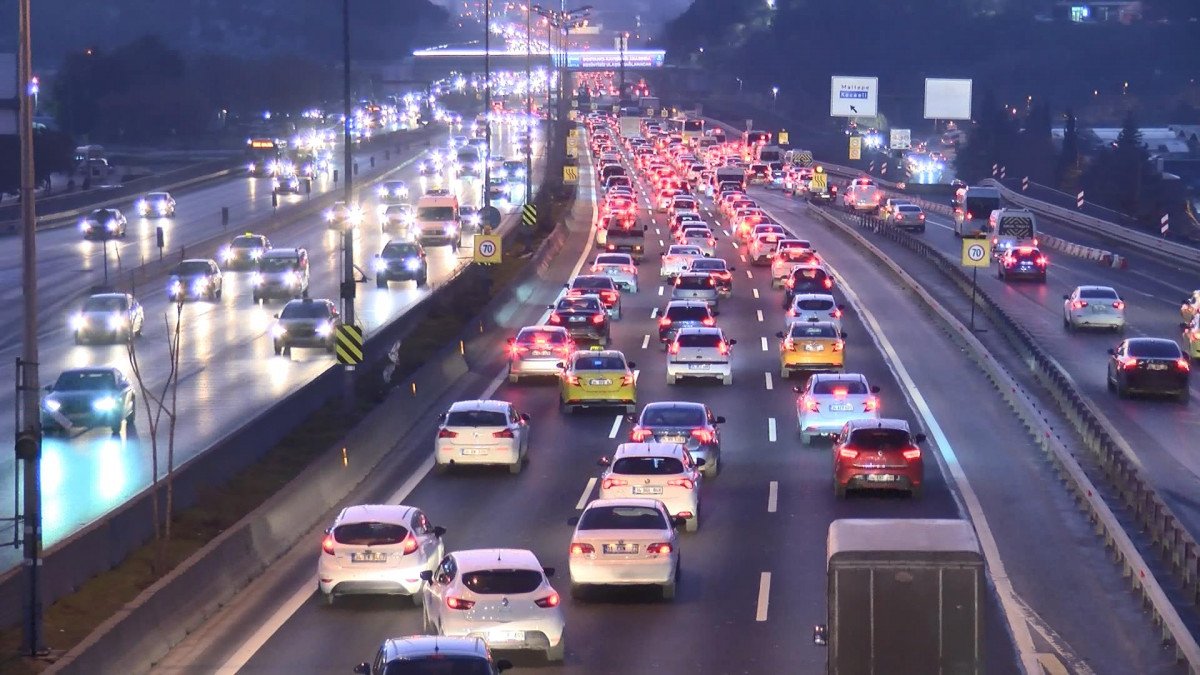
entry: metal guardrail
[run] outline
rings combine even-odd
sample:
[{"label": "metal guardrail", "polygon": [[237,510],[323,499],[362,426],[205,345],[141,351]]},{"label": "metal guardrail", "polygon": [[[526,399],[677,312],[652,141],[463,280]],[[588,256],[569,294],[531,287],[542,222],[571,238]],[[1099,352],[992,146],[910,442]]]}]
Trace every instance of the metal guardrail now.
[{"label": "metal guardrail", "polygon": [[[1079,391],[1069,374],[1037,344],[1033,337],[984,290],[975,289],[976,304],[1029,367],[1037,380],[1044,386],[1080,437],[1124,506],[1140,526],[1191,606],[1200,606],[1200,546],[1141,473],[1136,456],[1087,397]],[[1163,640],[1173,643],[1177,658],[1187,662],[1190,673],[1200,673],[1200,647],[1157,580],[1148,569],[1137,548],[1059,439],[1043,434],[1037,441],[1055,460],[1080,502],[1088,508],[1092,521],[1119,562],[1133,589],[1140,592],[1144,606],[1152,611]],[[854,216],[858,226],[893,241],[927,259],[968,297],[972,295],[971,277],[958,264],[922,240],[871,216]],[[996,369],[994,381],[1014,410],[1020,402],[1001,371]],[[821,210],[826,220],[837,223],[836,216]],[[867,241],[844,224],[838,223],[865,242]],[[1038,423],[1036,416],[1026,418],[1026,422]]]}]

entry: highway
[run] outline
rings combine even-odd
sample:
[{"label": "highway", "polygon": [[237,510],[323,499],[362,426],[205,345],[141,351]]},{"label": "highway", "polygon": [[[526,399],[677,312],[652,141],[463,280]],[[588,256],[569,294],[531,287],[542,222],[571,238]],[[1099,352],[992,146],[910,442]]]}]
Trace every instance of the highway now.
[{"label": "highway", "polygon": [[[826,654],[809,643],[809,626],[825,621],[825,532],[832,519],[847,517],[972,517],[984,543],[1000,549],[987,560],[997,587],[988,595],[985,647],[989,674],[1018,672],[1006,620],[1015,622],[1018,648],[1065,663],[1071,672],[1174,672],[1110,564],[1017,423],[992,389],[929,321],[914,300],[859,251],[842,241],[797,203],[779,216],[795,232],[812,239],[844,283],[835,292],[847,305],[847,372],[861,372],[880,387],[883,411],[929,432],[937,448],[927,466],[924,498],[858,495],[841,502],[832,497],[829,444],[801,447],[794,425],[795,394],[778,377],[775,333],[784,322],[767,269],[746,266],[726,234],[719,235],[718,252],[736,266],[733,298],[722,301],[718,323],[735,339],[734,384],[665,384],[665,355],[656,343],[654,312],[667,303],[655,260],[667,241],[662,215],[652,217],[638,295],[624,295],[624,319],[614,324],[613,345],[638,364],[638,401],[700,400],[724,417],[722,475],[703,484],[701,530],[682,539],[682,582],[675,603],[663,603],[631,590],[604,594],[586,603],[566,596],[568,518],[595,496],[596,460],[628,437],[629,423],[610,411],[560,414],[555,382],[507,384],[499,345],[492,365],[467,378],[453,398],[493,397],[512,401],[532,418],[533,438],[529,468],[516,477],[497,470],[431,474],[433,415],[397,443],[373,477],[344,502],[416,504],[447,530],[446,550],[498,546],[528,547],[560,574],[552,580],[562,594],[567,624],[567,661],[552,669],[571,673],[689,672],[740,673],[822,672]],[[320,532],[318,528],[202,630],[188,639],[160,666],[175,673],[339,672],[370,656],[385,637],[421,633],[421,611],[396,598],[347,598],[330,608],[314,590]],[[573,216],[574,239],[511,327],[538,322],[558,286],[593,257],[590,233],[592,187],[587,186]],[[539,656],[512,656],[519,667],[544,665]],[[972,415],[963,415],[963,401],[971,401]]]},{"label": "highway", "polygon": [[[324,351],[296,349],[291,358],[273,356],[268,331],[282,303],[252,305],[249,272],[225,272],[223,297],[218,302],[188,301],[183,312],[183,337],[175,455],[178,467],[334,363]],[[48,547],[111,510],[151,484],[151,464],[144,405],[138,397],[138,424],[123,436],[113,436],[106,430],[95,430],[70,438],[50,437],[44,441],[42,469],[44,543]],[[65,228],[39,233],[41,284],[48,292],[42,299],[41,380],[50,383],[63,368],[113,363],[131,374],[125,346],[75,346],[66,321],[90,286],[100,282],[98,242],[83,242],[77,229]],[[206,240],[221,233],[220,206],[231,206],[230,238],[246,229],[242,224],[270,211],[270,179],[244,177],[203,187],[177,197],[179,218],[166,224],[168,248]],[[329,228],[318,213],[270,232],[274,247],[307,247],[311,262],[310,297],[336,298],[341,272],[340,234]],[[145,331],[135,344],[147,381],[160,389],[168,371],[166,314],[175,312],[165,293],[165,275],[135,290],[146,311]],[[356,300],[357,316],[368,332],[392,320],[431,291],[396,282],[387,291],[362,283]],[[366,219],[355,235],[357,266],[370,271],[369,261],[385,242],[375,217],[375,193],[366,180],[367,161],[359,155],[363,168],[358,188]],[[429,248],[431,288],[455,274],[472,254],[470,235],[456,257],[447,246]],[[154,222],[130,218],[130,240],[122,244],[124,259],[155,255]],[[408,180],[414,204],[426,185],[411,164],[424,147],[393,159],[389,176]],[[493,139],[495,155],[516,157],[515,130],[498,124]],[[0,458],[0,494],[14,494],[12,454]],[[4,422],[0,433],[12,433],[13,388],[7,387],[0,396]],[[216,257],[218,245],[188,246],[188,257]],[[11,547],[0,550],[0,570],[18,562],[20,551]],[[14,248],[4,253],[5,275],[19,274]],[[456,180],[454,188],[460,195],[480,189],[478,179],[468,185]],[[165,424],[160,433],[160,472],[165,469]],[[444,145],[451,134],[439,131],[431,138],[435,146]],[[324,178],[314,185],[314,195],[333,186]],[[19,345],[12,344],[1,350],[10,363]],[[12,502],[7,499],[0,512],[10,517]],[[382,150],[373,151],[382,176]],[[541,136],[537,136],[536,160],[542,157]],[[9,294],[19,292],[19,284],[9,284]],[[20,308],[10,297],[9,307]],[[7,528],[0,537],[12,536]]]},{"label": "highway", "polygon": [[[1194,290],[1197,271],[1182,264],[1116,249],[1130,260],[1128,269],[1115,269],[1049,250],[1048,283],[1004,282],[995,277],[995,267],[980,272],[978,284],[1012,314],[1049,353],[1066,369],[1084,394],[1092,398],[1135,452],[1152,483],[1193,534],[1200,534],[1200,509],[1193,497],[1200,475],[1200,459],[1194,451],[1196,434],[1200,424],[1200,409],[1195,405],[1182,405],[1173,401],[1137,398],[1122,401],[1106,389],[1107,349],[1116,345],[1122,337],[1108,331],[1067,331],[1063,325],[1063,296],[1079,284],[1111,285],[1126,302],[1127,336],[1154,336],[1180,340],[1180,301]],[[961,256],[961,242],[953,235],[953,222],[947,217],[928,213],[926,234],[918,235],[954,260]],[[1114,243],[1045,218],[1038,220],[1041,231],[1077,243],[1113,250]],[[940,274],[906,250],[880,239],[880,244],[906,263],[907,270],[929,286],[940,284]],[[753,195],[767,204],[791,213],[806,208],[780,193],[758,189]],[[1192,377],[1192,396],[1200,395],[1200,379]]]}]

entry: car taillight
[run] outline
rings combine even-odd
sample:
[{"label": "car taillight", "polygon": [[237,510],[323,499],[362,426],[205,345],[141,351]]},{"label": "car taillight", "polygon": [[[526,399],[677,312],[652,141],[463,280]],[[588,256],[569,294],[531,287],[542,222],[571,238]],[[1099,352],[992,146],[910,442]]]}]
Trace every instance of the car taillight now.
[{"label": "car taillight", "polygon": [[527,351],[527,348],[521,345],[515,344],[509,346],[510,355],[517,356],[523,352]]},{"label": "car taillight", "polygon": [[617,298],[616,292],[612,291],[602,291],[601,296],[603,300],[607,303],[615,303]]},{"label": "car taillight", "polygon": [[911,448],[903,451],[902,454],[905,459],[909,461],[915,461],[921,458],[921,450],[918,448]]},{"label": "car taillight", "polygon": [[1015,259],[1014,259],[1010,257],[1005,259],[1004,258],[1003,263],[1005,267],[1012,267],[1015,263]]},{"label": "car taillight", "polygon": [[1071,308],[1076,310],[1081,309],[1088,306],[1087,301],[1080,300],[1076,300],[1071,303]]},{"label": "car taillight", "polygon": [[415,553],[419,547],[417,540],[411,532],[405,537],[402,543],[403,548],[403,552],[405,555]]},{"label": "car taillight", "polygon": [[668,345],[668,352],[671,354],[678,354],[680,350],[679,344],[677,342],[673,342]]},{"label": "car taillight", "polygon": [[832,289],[833,285],[833,280],[827,277],[828,278],[825,278],[823,282],[823,286],[828,290],[828,289]]},{"label": "car taillight", "polygon": [[710,327],[715,326],[715,318],[710,316],[704,318],[701,323],[706,327]]},{"label": "car taillight", "polygon": [[843,458],[848,459],[852,459],[856,458],[859,454],[857,450],[850,448],[840,448],[838,451],[838,455]]},{"label": "car taillight", "polygon": [[635,427],[631,430],[630,435],[631,441],[636,442],[643,442],[652,436],[651,430],[640,427]]},{"label": "car taillight", "polygon": [[475,602],[454,596],[447,596],[446,601],[447,608],[458,610],[469,610],[474,606]]},{"label": "car taillight", "polygon": [[694,480],[687,478],[680,478],[678,479],[674,479],[668,480],[667,485],[675,487],[681,487],[688,490],[694,489],[695,485]]},{"label": "car taillight", "polygon": [[335,551],[334,550],[335,541],[332,534],[326,534],[322,541],[321,547],[324,554],[334,555]]},{"label": "car taillight", "polygon": [[492,433],[493,438],[504,439],[510,439],[514,438],[513,432],[509,429],[504,429]]},{"label": "car taillight", "polygon": [[783,342],[783,347],[785,350],[792,351],[795,349],[793,340],[790,336],[785,338]]},{"label": "car taillight", "polygon": [[717,347],[719,355],[729,355],[729,344],[722,340],[718,343]]},{"label": "car taillight", "polygon": [[576,543],[571,545],[570,550],[570,555],[587,555],[596,553],[593,545],[588,543]]},{"label": "car taillight", "polygon": [[554,324],[561,324],[562,320],[561,316],[556,313],[551,313],[548,319],[549,323]]},{"label": "car taillight", "polygon": [[785,285],[786,285],[788,289],[794,289],[795,285],[795,281],[794,278],[790,278],[786,280]]},{"label": "car taillight", "polygon": [[664,316],[659,319],[658,325],[661,327],[666,327],[672,325],[672,320],[668,317]]},{"label": "car taillight", "polygon": [[451,439],[457,437],[458,433],[454,431],[446,429],[441,429],[438,433],[438,439]]},{"label": "car taillight", "polygon": [[1123,301],[1117,300],[1112,303],[1113,308],[1118,310],[1122,310],[1125,306]]},{"label": "car taillight", "polygon": [[996,237],[995,236],[992,240],[992,245],[994,246],[998,244],[998,238]]},{"label": "car taillight", "polygon": [[1118,357],[1118,361],[1124,369],[1130,369],[1134,368],[1138,365],[1138,361],[1135,357],[1121,356],[1123,357]]},{"label": "car taillight", "polygon": [[1190,371],[1190,364],[1188,358],[1180,358],[1175,361],[1177,369],[1185,371]]},{"label": "car taillight", "polygon": [[813,397],[806,396],[802,399],[801,404],[808,412],[819,412],[819,402]]},{"label": "car taillight", "polygon": [[648,553],[662,555],[669,554],[673,551],[671,543],[666,542],[650,544],[646,549]]},{"label": "car taillight", "polygon": [[924,220],[926,219],[926,215],[924,213],[920,213],[922,214],[919,214],[918,219],[923,221]]},{"label": "car taillight", "polygon": [[628,485],[628,481],[618,478],[608,477],[603,479],[601,485],[602,489],[610,489],[616,487],[624,487]]},{"label": "car taillight", "polygon": [[965,216],[966,221],[967,220],[971,220],[973,219],[973,215],[971,212],[967,212]]},{"label": "car taillight", "polygon": [[564,379],[569,386],[580,386],[580,377],[576,375],[563,375]]},{"label": "car taillight", "polygon": [[697,439],[700,443],[707,444],[715,442],[715,434],[711,431],[707,429],[695,429],[691,431],[691,436]]},{"label": "car taillight", "polygon": [[830,316],[834,318],[841,318],[842,316],[842,310],[838,309],[835,309],[834,311],[830,313]]},{"label": "car taillight", "polygon": [[622,386],[630,386],[634,384],[635,378],[633,374],[627,374],[622,377]]},{"label": "car taillight", "polygon": [[535,604],[539,607],[544,608],[550,608],[557,607],[560,602],[560,597],[557,592],[552,592],[551,594],[542,598],[535,600]]},{"label": "car taillight", "polygon": [[715,240],[716,239],[710,238],[708,240],[708,245],[711,246],[715,246],[716,243]]},{"label": "car taillight", "polygon": [[904,216],[901,214],[897,214],[895,218],[898,221],[902,221],[904,220]]},{"label": "car taillight", "polygon": [[602,314],[596,314],[592,316],[591,321],[594,324],[598,325],[603,324],[605,320],[605,316]]},{"label": "car taillight", "polygon": [[864,412],[873,412],[878,410],[878,399],[873,396],[869,396],[864,403]]},{"label": "car taillight", "polygon": [[1039,267],[1043,267],[1047,265],[1048,259],[1044,256],[1040,256],[1036,258],[1035,262]]},{"label": "car taillight", "polygon": [[833,343],[832,350],[834,352],[839,352],[843,351],[844,347],[844,340],[838,339]]}]

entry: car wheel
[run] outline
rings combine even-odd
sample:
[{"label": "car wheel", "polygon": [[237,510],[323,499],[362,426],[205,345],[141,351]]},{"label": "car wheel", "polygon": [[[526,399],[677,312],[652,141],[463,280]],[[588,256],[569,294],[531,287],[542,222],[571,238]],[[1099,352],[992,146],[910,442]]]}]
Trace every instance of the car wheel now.
[{"label": "car wheel", "polygon": [[1129,395],[1127,390],[1125,386],[1117,379],[1115,383],[1116,392],[1119,399],[1126,399]]},{"label": "car wheel", "polygon": [[214,294],[215,300],[220,300],[222,296],[223,288],[219,287],[215,290]]},{"label": "car wheel", "polygon": [[1176,399],[1180,403],[1185,405],[1189,402],[1190,396],[1190,389],[1186,387],[1178,393]]},{"label": "car wheel", "polygon": [[586,586],[573,582],[571,582],[569,587],[570,597],[575,600],[584,600],[586,595]]},{"label": "car wheel", "polygon": [[519,375],[511,371],[511,366],[510,371],[507,376],[508,382],[511,384],[515,384],[519,383]]},{"label": "car wheel", "polygon": [[674,600],[676,593],[676,582],[674,581],[664,584],[660,587],[661,597],[664,600]]},{"label": "car wheel", "polygon": [[410,596],[411,603],[415,606],[423,606],[423,593],[419,590]]},{"label": "car wheel", "polygon": [[718,475],[720,468],[720,464],[719,459],[714,458],[711,464],[707,464],[703,469],[704,477],[714,478]]},{"label": "car wheel", "polygon": [[677,383],[678,379],[677,377],[670,374],[666,375],[666,381],[668,385],[673,385]]},{"label": "car wheel", "polygon": [[284,345],[283,348],[283,354],[288,357],[290,358],[292,355],[292,349],[290,345]]},{"label": "car wheel", "polygon": [[252,300],[253,304],[258,304],[262,301],[262,297],[259,294],[255,293],[252,296]]},{"label": "car wheel", "polygon": [[283,348],[277,341],[273,343],[274,354],[277,356],[281,355],[283,352]]},{"label": "car wheel", "polygon": [[75,345],[82,345],[85,343],[84,342],[78,332],[76,332],[74,336],[74,341]]},{"label": "car wheel", "polygon": [[420,277],[419,276],[415,282],[418,287],[422,287],[427,285],[427,273],[422,273]]},{"label": "car wheel", "polygon": [[435,457],[435,462],[434,469],[435,473],[441,475],[446,473],[449,469],[449,465],[447,464],[437,462]]},{"label": "car wheel", "polygon": [[384,289],[388,288],[388,279],[378,276],[376,278],[376,285],[378,289]]},{"label": "car wheel", "polygon": [[1115,390],[1114,381],[1111,375],[1106,375],[1106,387],[1109,392],[1114,392]]},{"label": "car wheel", "polygon": [[685,521],[685,531],[691,533],[697,532],[699,527],[699,507],[693,517]]},{"label": "car wheel", "polygon": [[808,446],[812,444],[812,435],[807,433],[801,432],[800,434],[800,438],[802,445]]},{"label": "car wheel", "polygon": [[524,462],[522,458],[518,458],[517,462],[512,464],[508,465],[508,469],[509,473],[514,475],[519,474],[522,470]]},{"label": "car wheel", "polygon": [[324,596],[327,606],[333,606],[335,603],[335,594],[331,593],[325,593]]},{"label": "car wheel", "polygon": [[422,610],[422,631],[427,634],[436,635],[438,632],[435,625],[430,618],[428,612],[428,608]]},{"label": "car wheel", "polygon": [[558,644],[548,648],[545,653],[546,655],[546,660],[550,662],[560,662],[564,660],[565,652],[565,636],[560,638]]},{"label": "car wheel", "polygon": [[726,386],[732,385],[733,381],[733,375],[729,375],[722,378],[722,384]]},{"label": "car wheel", "polygon": [[846,496],[846,486],[841,485],[835,478],[833,488],[834,495],[836,499],[844,499]]},{"label": "car wheel", "polygon": [[910,489],[909,494],[910,498],[917,500],[921,499],[923,495],[923,487],[919,486]]}]

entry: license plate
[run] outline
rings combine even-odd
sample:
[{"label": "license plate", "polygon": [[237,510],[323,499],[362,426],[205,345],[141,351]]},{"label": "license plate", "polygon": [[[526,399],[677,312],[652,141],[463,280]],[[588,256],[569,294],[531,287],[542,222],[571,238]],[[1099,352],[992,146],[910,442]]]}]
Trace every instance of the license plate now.
[{"label": "license plate", "polygon": [[460,450],[460,454],[467,456],[473,456],[484,455],[488,453],[488,450],[484,448],[464,448]]},{"label": "license plate", "polygon": [[663,488],[660,486],[634,486],[632,489],[632,493],[636,495],[659,495],[663,494]]},{"label": "license plate", "polygon": [[622,269],[614,267],[605,267],[605,273],[610,275],[615,274],[620,274]]},{"label": "license plate", "polygon": [[828,407],[830,411],[839,412],[850,412],[853,408],[853,404],[832,404]]},{"label": "license plate", "polygon": [[680,436],[664,436],[660,438],[659,437],[658,442],[669,443],[684,443],[684,437]]},{"label": "license plate", "polygon": [[529,354],[533,357],[544,357],[549,356],[553,353],[549,350],[532,350]]},{"label": "license plate", "polygon": [[824,345],[816,343],[805,343],[805,351],[810,352],[820,352],[824,350]]},{"label": "license plate", "polygon": [[589,381],[589,385],[598,386],[606,386],[612,384],[612,380],[608,379],[593,379]]},{"label": "license plate", "polygon": [[490,642],[523,642],[525,639],[525,631],[520,631],[508,630],[506,631],[493,631],[487,634]]},{"label": "license plate", "polygon": [[1147,369],[1159,371],[1163,370],[1167,370],[1168,367],[1167,364],[1161,363],[1147,363]]},{"label": "license plate", "polygon": [[898,476],[887,474],[868,474],[865,479],[869,482],[894,482],[898,480]]},{"label": "license plate", "polygon": [[688,364],[689,370],[708,370],[709,364],[698,363]]},{"label": "license plate", "polygon": [[630,555],[637,554],[638,550],[638,544],[603,544],[602,548],[603,554],[624,555]]},{"label": "license plate", "polygon": [[371,551],[365,551],[367,552],[353,553],[351,555],[351,563],[376,563],[385,562],[387,557],[385,553],[379,553]]}]

